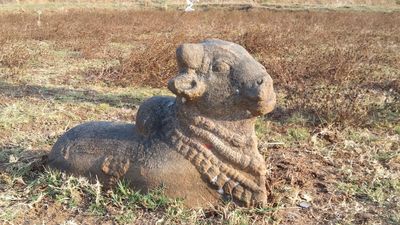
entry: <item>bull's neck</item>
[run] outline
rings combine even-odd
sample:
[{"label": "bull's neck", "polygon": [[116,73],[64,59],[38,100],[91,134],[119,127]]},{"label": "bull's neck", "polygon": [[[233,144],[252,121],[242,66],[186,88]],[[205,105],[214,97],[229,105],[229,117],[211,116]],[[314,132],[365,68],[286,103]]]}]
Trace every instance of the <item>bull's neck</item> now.
[{"label": "bull's neck", "polygon": [[[258,153],[257,148],[257,139],[255,133],[255,124],[256,118],[240,119],[236,119],[231,117],[227,118],[218,118],[202,115],[194,105],[182,104],[177,103],[176,108],[177,128],[188,134],[192,138],[199,138],[198,132],[193,132],[194,129],[203,130],[212,133],[217,138],[227,143],[233,150],[240,151],[248,155],[253,155],[254,153]],[[232,142],[236,142],[236,146],[228,141],[230,138]]]},{"label": "bull's neck", "polygon": [[265,185],[266,167],[264,157],[257,151],[257,141],[254,128],[255,122],[254,118],[250,119],[234,120],[232,118],[222,119],[203,116],[196,107],[179,103],[175,105],[174,116],[170,116],[171,120],[168,141],[175,150],[191,162],[208,182],[214,186],[220,194],[226,193],[232,196],[234,200],[241,201],[246,205],[257,204],[263,204],[266,200],[266,189]]}]

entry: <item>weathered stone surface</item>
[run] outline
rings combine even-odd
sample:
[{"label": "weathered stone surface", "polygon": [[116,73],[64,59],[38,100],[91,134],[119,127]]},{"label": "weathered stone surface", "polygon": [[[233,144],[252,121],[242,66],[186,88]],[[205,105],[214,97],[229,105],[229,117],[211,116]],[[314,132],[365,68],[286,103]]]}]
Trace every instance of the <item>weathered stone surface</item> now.
[{"label": "weathered stone surface", "polygon": [[171,197],[184,197],[186,205],[191,207],[208,206],[216,203],[223,198],[230,197],[236,203],[248,206],[261,205],[265,204],[267,197],[265,182],[266,170],[264,158],[258,152],[254,126],[256,117],[268,113],[275,107],[275,96],[272,80],[263,66],[256,61],[245,49],[235,43],[212,39],[196,44],[183,44],[177,50],[177,58],[179,74],[169,82],[168,87],[176,96],[176,98],[159,96],[148,99],[140,106],[136,119],[136,125],[124,123],[104,122],[91,122],[77,126],[60,137],[49,155],[49,166],[75,174],[91,177],[96,176],[107,185],[112,185],[119,179],[127,179],[134,188],[145,192],[162,184],[166,186],[166,194]]}]

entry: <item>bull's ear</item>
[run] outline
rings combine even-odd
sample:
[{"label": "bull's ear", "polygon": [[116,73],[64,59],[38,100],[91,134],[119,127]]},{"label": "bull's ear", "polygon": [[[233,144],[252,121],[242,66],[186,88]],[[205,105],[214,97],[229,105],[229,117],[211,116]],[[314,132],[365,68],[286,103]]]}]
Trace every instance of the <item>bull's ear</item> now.
[{"label": "bull's ear", "polygon": [[174,78],[171,79],[168,83],[168,87],[170,91],[172,91],[175,95],[183,97],[187,99],[188,100],[194,100],[202,96],[204,93],[206,89],[206,85],[203,79],[204,78],[199,77],[194,71],[189,71],[189,73],[180,74]]}]

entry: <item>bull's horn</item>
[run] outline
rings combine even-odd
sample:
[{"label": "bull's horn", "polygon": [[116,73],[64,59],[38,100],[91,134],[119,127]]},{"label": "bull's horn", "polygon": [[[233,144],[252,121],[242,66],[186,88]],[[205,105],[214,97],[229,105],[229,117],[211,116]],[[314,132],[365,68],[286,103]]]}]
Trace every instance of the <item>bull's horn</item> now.
[{"label": "bull's horn", "polygon": [[203,45],[199,44],[182,44],[177,48],[176,53],[177,60],[178,64],[180,70],[185,69],[196,69],[201,67],[204,55],[204,50]]}]

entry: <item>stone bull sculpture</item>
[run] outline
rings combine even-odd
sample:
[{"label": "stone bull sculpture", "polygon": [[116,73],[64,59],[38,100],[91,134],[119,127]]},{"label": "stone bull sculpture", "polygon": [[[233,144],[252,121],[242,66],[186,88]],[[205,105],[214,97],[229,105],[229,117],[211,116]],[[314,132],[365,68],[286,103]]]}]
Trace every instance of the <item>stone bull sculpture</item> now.
[{"label": "stone bull sculpture", "polygon": [[89,122],[73,128],[60,137],[54,146],[49,156],[49,166],[66,172],[89,177],[96,177],[105,184],[112,184],[121,179],[127,180],[133,188],[145,192],[164,184],[166,196],[184,198],[186,206],[193,207],[208,206],[228,197],[238,204],[248,206],[264,205],[267,200],[267,193],[265,184],[266,174],[265,158],[258,152],[255,131],[255,117],[269,113],[274,107],[276,99],[271,78],[263,66],[259,63],[242,47],[234,43],[213,39],[196,44],[182,44],[177,50],[178,75],[169,81],[168,87],[177,97],[158,96],[149,99],[140,106],[136,118],[136,124],[109,122]]}]

